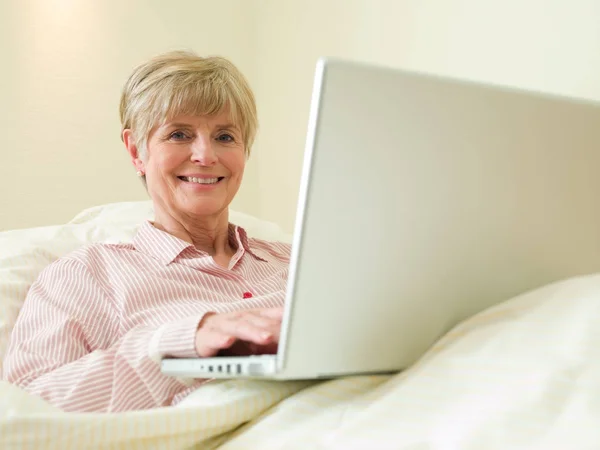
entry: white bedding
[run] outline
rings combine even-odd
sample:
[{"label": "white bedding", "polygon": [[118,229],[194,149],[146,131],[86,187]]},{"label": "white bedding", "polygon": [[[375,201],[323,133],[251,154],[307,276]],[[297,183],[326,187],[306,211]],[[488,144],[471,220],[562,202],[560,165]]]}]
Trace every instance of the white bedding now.
[{"label": "white bedding", "polygon": [[[109,415],[66,414],[10,385],[0,382],[0,449],[178,449],[201,448],[243,449],[371,448],[463,450],[526,449],[600,449],[600,275],[569,280],[528,293],[486,311],[456,327],[410,370],[395,376],[357,377],[318,383],[290,382],[226,381],[209,383],[184,400],[178,407]],[[29,262],[51,259],[74,245],[73,234],[83,239],[116,237],[125,239],[132,233],[134,220],[149,214],[147,206],[127,204],[124,210],[136,209],[139,215],[129,213],[128,220],[103,208],[83,214],[70,229],[37,231],[38,241],[27,244],[38,253],[36,258],[23,259],[25,230],[19,236],[0,233],[0,327],[10,328],[5,299],[9,298],[18,309],[18,296],[5,284],[12,280],[20,290],[32,274],[25,274]],[[5,262],[21,262],[20,269],[11,273]],[[281,231],[271,224],[267,227],[273,236]],[[58,237],[51,245],[44,239],[51,236]],[[253,218],[259,234],[263,224]]]}]

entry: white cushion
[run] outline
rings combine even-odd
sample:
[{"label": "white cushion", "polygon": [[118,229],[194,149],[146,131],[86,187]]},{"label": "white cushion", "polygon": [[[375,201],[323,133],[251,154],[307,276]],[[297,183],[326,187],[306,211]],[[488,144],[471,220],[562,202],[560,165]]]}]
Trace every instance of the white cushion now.
[{"label": "white cushion", "polygon": [[[0,371],[9,336],[29,288],[43,269],[56,259],[88,243],[97,242],[113,243],[120,242],[130,242],[140,224],[145,220],[154,218],[151,201],[142,202],[125,202],[98,206],[84,210],[68,223],[63,225],[0,232]],[[277,225],[237,211],[230,211],[230,221],[245,228],[249,236],[272,241],[290,242],[291,236],[285,232]]]}]

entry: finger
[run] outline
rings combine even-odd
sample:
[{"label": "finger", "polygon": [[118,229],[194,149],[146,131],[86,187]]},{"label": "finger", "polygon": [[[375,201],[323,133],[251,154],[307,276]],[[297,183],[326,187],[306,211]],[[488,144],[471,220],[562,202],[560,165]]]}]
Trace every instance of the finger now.
[{"label": "finger", "polygon": [[281,326],[282,321],[280,312],[274,310],[272,311],[263,310],[259,311],[254,311],[249,315],[245,318],[255,325],[270,331],[275,335],[278,341],[280,332]]},{"label": "finger", "polygon": [[223,314],[213,314],[205,316],[201,324],[200,328],[204,330],[209,330],[216,331],[225,335],[232,336],[238,339],[262,345],[266,345],[278,342],[281,325],[281,321],[280,317],[282,308],[260,308],[262,309],[236,311]]},{"label": "finger", "polygon": [[281,320],[274,318],[268,317],[254,312],[245,315],[240,318],[249,322],[255,326],[270,331],[278,332],[281,326]]},{"label": "finger", "polygon": [[218,331],[224,334],[231,335],[238,339],[263,345],[273,342],[273,340],[278,334],[277,327],[271,327],[265,328],[255,325],[248,315],[241,318],[220,321],[218,325],[219,325]]},{"label": "finger", "polygon": [[[279,342],[280,331],[281,327],[281,320],[273,319],[258,315],[249,315],[244,318],[252,325],[271,334],[271,337],[268,342],[271,343],[275,343]],[[264,341],[259,343],[264,345]]]},{"label": "finger", "polygon": [[[281,325],[281,320],[278,313],[274,311],[262,315],[263,310],[252,310],[250,311],[244,311],[242,316],[238,316],[235,320],[236,322],[243,321],[247,322],[247,324],[259,329],[263,330],[263,337],[257,336],[252,342],[262,345],[273,343],[277,343],[279,340]],[[267,339],[265,332],[269,333],[271,337]],[[237,324],[243,329],[244,329],[242,324]],[[230,328],[226,332],[233,332]],[[241,339],[245,339],[242,336]]]},{"label": "finger", "polygon": [[264,317],[266,317],[274,319],[281,321],[283,317],[284,309],[283,307],[278,307],[274,308],[266,308],[262,309],[254,310],[254,312]]},{"label": "finger", "polygon": [[203,328],[198,330],[196,337],[196,351],[200,357],[209,357],[214,356],[221,350],[229,348],[234,344],[236,340],[234,336],[227,334],[215,329],[209,328]]}]

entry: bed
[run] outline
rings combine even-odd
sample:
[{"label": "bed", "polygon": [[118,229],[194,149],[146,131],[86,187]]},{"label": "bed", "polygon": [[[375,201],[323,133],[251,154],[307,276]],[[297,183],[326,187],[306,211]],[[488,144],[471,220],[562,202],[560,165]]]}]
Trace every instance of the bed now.
[{"label": "bed", "polygon": [[[435,449],[446,450],[541,449],[600,449],[600,274],[561,281],[512,298],[461,323],[435,344],[412,368],[394,376],[366,376],[316,382],[276,382],[245,380],[229,380],[207,383],[176,407],[115,414],[67,414],[8,383],[0,382],[0,449],[7,449],[359,449]],[[141,221],[152,216],[150,202],[127,202],[86,209],[65,225],[0,232],[0,359],[4,353],[13,324],[31,283],[48,263],[90,241],[122,242],[130,239]],[[289,241],[291,237],[274,224],[232,210],[231,220],[245,227],[251,236]]]}]

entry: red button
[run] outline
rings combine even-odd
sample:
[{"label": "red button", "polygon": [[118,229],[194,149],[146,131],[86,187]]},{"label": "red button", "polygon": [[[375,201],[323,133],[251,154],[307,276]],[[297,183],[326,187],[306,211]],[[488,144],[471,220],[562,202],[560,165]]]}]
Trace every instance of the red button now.
[{"label": "red button", "polygon": [[251,292],[244,292],[243,294],[243,298],[245,299],[252,298],[253,296]]}]

